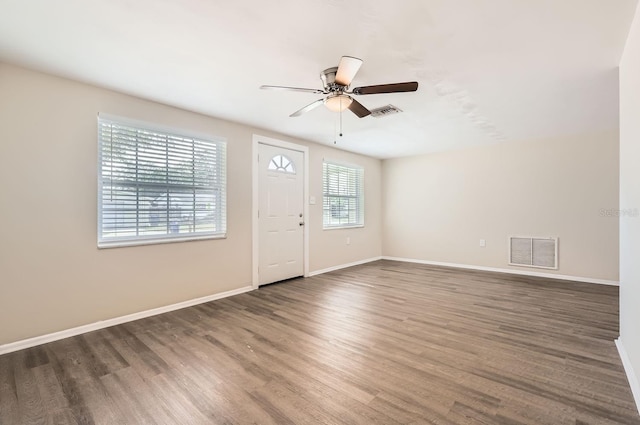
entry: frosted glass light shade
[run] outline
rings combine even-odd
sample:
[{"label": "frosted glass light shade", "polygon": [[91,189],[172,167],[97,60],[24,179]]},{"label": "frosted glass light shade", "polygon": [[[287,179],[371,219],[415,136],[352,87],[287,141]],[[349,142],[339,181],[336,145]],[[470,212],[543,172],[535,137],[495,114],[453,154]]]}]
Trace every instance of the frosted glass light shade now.
[{"label": "frosted glass light shade", "polygon": [[349,107],[353,100],[347,95],[343,94],[338,95],[330,96],[325,99],[325,106],[330,110],[334,112],[339,112],[343,111]]}]

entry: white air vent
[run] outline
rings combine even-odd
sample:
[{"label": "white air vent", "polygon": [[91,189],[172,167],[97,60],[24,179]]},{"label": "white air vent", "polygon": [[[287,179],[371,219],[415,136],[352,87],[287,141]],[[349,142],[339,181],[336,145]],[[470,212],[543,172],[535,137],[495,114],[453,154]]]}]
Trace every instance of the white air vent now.
[{"label": "white air vent", "polygon": [[539,268],[554,269],[558,269],[558,238],[550,237],[525,237],[511,236],[509,239],[509,264],[513,265]]},{"label": "white air vent", "polygon": [[401,112],[403,111],[393,105],[389,104],[389,105],[371,110],[371,116],[376,117],[380,117],[388,115],[396,114]]}]

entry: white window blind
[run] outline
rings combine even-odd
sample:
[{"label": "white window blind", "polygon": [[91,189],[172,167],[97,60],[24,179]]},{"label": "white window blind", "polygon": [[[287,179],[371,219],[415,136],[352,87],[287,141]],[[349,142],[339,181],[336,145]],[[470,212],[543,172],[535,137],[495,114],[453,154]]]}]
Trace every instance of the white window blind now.
[{"label": "white window blind", "polygon": [[363,188],[364,170],[360,167],[342,165],[329,162],[323,162],[323,225],[324,229],[333,228],[360,226],[364,226],[364,203]]},{"label": "white window blind", "polygon": [[193,137],[155,128],[147,124],[131,123],[125,120],[101,115],[98,119],[99,168],[98,185],[98,246],[102,247],[219,237],[226,237],[226,141],[219,139]]}]

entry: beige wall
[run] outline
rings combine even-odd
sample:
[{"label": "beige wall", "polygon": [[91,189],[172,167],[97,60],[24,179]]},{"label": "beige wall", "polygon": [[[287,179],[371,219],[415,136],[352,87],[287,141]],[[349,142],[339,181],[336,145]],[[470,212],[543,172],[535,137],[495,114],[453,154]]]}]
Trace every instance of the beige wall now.
[{"label": "beige wall", "polygon": [[[640,7],[636,12],[620,66],[620,212],[635,212],[640,210]],[[635,375],[635,396],[640,410],[640,216],[631,214],[622,214],[620,222],[620,341],[628,356]]]},{"label": "beige wall", "polygon": [[[618,134],[614,132],[564,139],[502,144],[415,157],[385,160],[383,166],[383,255],[421,260],[537,272],[544,272],[597,279],[618,281],[618,220],[614,217],[601,217],[600,209],[616,209],[618,204]],[[559,236],[559,269],[551,271],[507,266],[508,235]],[[479,239],[486,239],[486,248],[479,247]]]},{"label": "beige wall", "polygon": [[[251,154],[253,133],[310,146],[310,192],[319,200],[310,210],[310,271],[326,268],[381,255],[380,208],[380,161],[174,108],[87,85],[30,71],[0,63],[0,345],[35,336],[251,285],[252,274],[251,243]],[[223,137],[228,140],[228,239],[97,250],[96,245],[97,164],[96,114],[102,112]],[[363,165],[366,173],[366,228],[353,230],[321,231],[322,160],[324,156]],[[351,245],[344,244],[346,234],[351,237]]]}]

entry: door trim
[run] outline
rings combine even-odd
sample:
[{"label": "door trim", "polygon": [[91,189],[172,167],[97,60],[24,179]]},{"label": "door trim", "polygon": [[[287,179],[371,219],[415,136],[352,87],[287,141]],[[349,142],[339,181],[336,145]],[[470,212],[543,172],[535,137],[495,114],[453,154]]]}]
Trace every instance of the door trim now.
[{"label": "door trim", "polygon": [[252,286],[254,289],[259,287],[259,276],[258,272],[259,258],[259,225],[258,220],[259,198],[259,173],[258,160],[259,144],[270,145],[300,152],[303,154],[304,173],[303,178],[303,210],[305,225],[303,231],[303,257],[304,275],[306,278],[309,274],[309,226],[310,222],[308,197],[309,191],[309,147],[259,135],[253,133],[252,154]]}]

